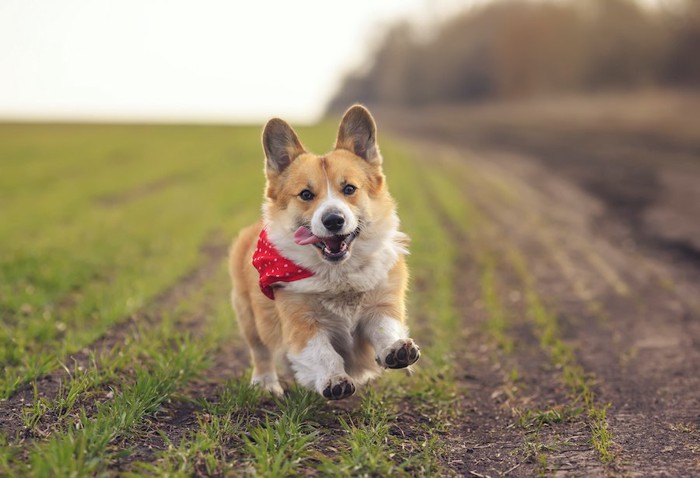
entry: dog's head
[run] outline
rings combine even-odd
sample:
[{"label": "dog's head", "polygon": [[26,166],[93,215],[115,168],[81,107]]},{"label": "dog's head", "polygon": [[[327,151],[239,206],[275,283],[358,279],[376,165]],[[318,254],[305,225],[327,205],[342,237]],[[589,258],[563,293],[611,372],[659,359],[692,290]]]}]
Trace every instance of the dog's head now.
[{"label": "dog's head", "polygon": [[264,211],[266,225],[283,248],[307,264],[317,262],[341,264],[364,249],[371,248],[371,244],[385,238],[395,226],[394,204],[386,189],[380,152],[376,142],[376,125],[369,111],[357,104],[348,110],[341,121],[334,150],[322,156],[307,152],[290,126],[281,119],[271,119],[264,128],[263,143],[266,158],[265,169],[267,181]]}]

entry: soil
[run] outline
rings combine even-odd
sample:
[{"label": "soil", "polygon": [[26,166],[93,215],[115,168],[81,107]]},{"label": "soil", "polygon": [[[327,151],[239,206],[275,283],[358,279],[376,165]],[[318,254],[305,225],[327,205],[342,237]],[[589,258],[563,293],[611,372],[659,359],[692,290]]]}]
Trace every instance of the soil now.
[{"label": "soil", "polygon": [[[606,417],[613,436],[613,461],[603,465],[590,444],[590,433],[576,421],[552,428],[561,445],[546,452],[547,464],[536,464],[523,448],[524,434],[516,429],[512,415],[525,393],[529,408],[538,409],[561,402],[562,390],[547,389],[558,382],[545,357],[539,356],[533,330],[526,326],[513,329],[517,345],[511,355],[498,355],[478,336],[484,313],[475,298],[464,300],[462,306],[470,333],[465,343],[475,346],[465,352],[471,356],[463,385],[469,394],[462,401],[465,420],[450,436],[450,462],[457,473],[466,476],[531,476],[540,472],[566,476],[700,476],[700,236],[700,141],[663,140],[630,130],[623,134],[583,125],[551,131],[512,121],[481,121],[478,115],[433,109],[428,112],[383,111],[378,122],[414,145],[415,154],[429,158],[445,154],[458,157],[472,169],[505,180],[518,200],[509,204],[472,190],[466,192],[496,227],[495,237],[508,237],[527,257],[540,294],[557,315],[566,342],[575,349],[578,362],[593,379],[596,403],[609,406]],[[499,404],[509,383],[503,378],[509,364],[517,364],[521,399]],[[465,297],[477,284],[472,277],[458,286]],[[510,292],[519,298],[523,292],[514,284]],[[515,304],[512,314],[523,314]]]}]

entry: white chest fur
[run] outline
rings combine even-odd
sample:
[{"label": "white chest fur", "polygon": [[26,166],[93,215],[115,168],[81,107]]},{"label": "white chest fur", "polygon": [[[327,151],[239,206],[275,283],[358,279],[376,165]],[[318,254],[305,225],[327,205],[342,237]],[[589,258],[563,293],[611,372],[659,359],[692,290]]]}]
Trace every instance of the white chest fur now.
[{"label": "white chest fur", "polygon": [[362,306],[362,300],[365,293],[357,292],[346,292],[339,294],[330,296],[321,296],[319,302],[322,308],[349,324],[352,328],[361,314]]}]

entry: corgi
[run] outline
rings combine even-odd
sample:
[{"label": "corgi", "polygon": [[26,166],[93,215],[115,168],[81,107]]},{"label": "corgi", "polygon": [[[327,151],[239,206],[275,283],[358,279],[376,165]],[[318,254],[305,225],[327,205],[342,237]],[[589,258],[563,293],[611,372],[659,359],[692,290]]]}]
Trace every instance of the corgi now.
[{"label": "corgi", "polygon": [[306,151],[292,127],[276,117],[267,123],[262,134],[266,182],[261,220],[241,231],[230,249],[230,272],[233,284],[232,303],[244,338],[249,348],[253,369],[251,382],[279,396],[283,392],[275,365],[280,361],[293,372],[296,382],[330,400],[344,399],[387,368],[396,369],[409,367],[419,359],[421,350],[409,334],[406,324],[405,297],[408,280],[406,261],[408,237],[400,231],[396,205],[388,191],[373,117],[364,106],[354,105],[343,115],[334,149],[323,156]]}]

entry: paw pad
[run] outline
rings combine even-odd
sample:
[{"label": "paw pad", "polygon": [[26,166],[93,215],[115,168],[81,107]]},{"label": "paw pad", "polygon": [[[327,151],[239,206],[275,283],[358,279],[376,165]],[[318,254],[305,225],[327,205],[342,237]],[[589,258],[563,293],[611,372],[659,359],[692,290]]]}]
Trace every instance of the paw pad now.
[{"label": "paw pad", "polygon": [[328,400],[338,400],[346,398],[354,394],[356,389],[354,384],[347,378],[331,379],[321,394]]},{"label": "paw pad", "polygon": [[387,368],[396,369],[404,368],[416,362],[420,356],[420,349],[411,339],[399,341],[396,343],[385,352],[384,360],[384,364]]}]

